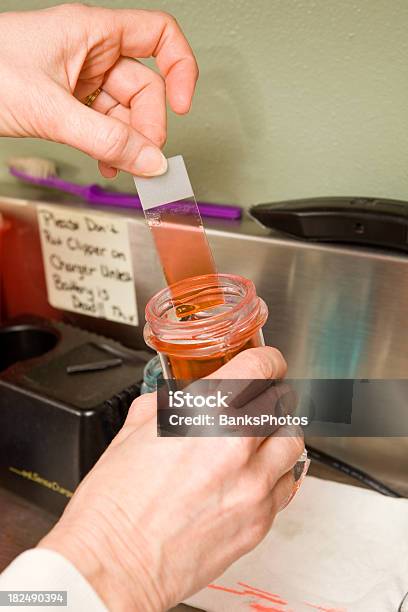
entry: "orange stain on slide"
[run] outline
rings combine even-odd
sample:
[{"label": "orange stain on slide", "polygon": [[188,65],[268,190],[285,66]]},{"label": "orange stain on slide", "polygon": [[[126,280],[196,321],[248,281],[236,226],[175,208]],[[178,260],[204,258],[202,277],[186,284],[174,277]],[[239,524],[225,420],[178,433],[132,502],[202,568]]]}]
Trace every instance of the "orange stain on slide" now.
[{"label": "orange stain on slide", "polygon": [[146,214],[146,218],[152,234],[166,280],[169,286],[181,280],[200,275],[216,273],[214,261],[200,217],[194,214],[195,203],[191,204],[192,210],[189,214],[167,212],[166,207],[156,207],[162,211],[155,210],[154,216],[149,210]]}]

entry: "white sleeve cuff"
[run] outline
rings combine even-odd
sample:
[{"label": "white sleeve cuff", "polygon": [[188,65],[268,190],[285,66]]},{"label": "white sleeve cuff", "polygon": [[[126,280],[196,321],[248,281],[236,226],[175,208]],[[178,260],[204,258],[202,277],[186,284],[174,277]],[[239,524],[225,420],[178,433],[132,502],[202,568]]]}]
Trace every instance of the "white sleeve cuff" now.
[{"label": "white sleeve cuff", "polygon": [[14,560],[0,575],[0,591],[67,591],[67,606],[57,606],[53,605],[41,606],[18,606],[17,610],[31,610],[49,612],[53,611],[60,612],[86,610],[88,612],[107,612],[107,608],[91,586],[74,565],[57,552],[40,548],[26,550]]}]

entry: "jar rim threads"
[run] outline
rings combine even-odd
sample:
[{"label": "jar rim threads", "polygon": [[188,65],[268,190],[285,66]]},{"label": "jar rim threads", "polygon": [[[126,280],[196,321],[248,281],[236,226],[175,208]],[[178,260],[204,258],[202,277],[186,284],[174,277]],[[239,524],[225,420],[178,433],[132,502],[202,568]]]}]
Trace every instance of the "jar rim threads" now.
[{"label": "jar rim threads", "polygon": [[241,276],[228,274],[210,274],[185,279],[162,290],[152,297],[146,307],[146,316],[145,339],[148,345],[160,352],[164,349],[180,356],[192,357],[194,352],[198,357],[227,347],[231,348],[240,345],[265,323],[268,314],[266,305],[257,295],[253,282]]}]

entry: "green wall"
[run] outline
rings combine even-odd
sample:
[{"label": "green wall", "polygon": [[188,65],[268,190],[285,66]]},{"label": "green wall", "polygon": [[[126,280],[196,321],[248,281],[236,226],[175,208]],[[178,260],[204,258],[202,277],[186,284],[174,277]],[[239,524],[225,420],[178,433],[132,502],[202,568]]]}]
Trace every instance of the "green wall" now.
[{"label": "green wall", "polygon": [[[378,195],[408,199],[408,1],[401,0],[164,0],[160,2],[145,0],[140,6],[144,8],[159,8],[174,14],[185,31],[198,58],[201,74],[194,105],[188,118],[170,117],[167,155],[182,153],[187,160],[197,197],[222,202],[235,202],[248,206],[253,203],[297,197],[330,194]],[[100,181],[95,162],[61,145],[9,139],[0,142],[0,156],[35,154],[55,158],[61,165],[64,177],[80,181]],[[56,3],[39,0],[19,0],[19,9],[46,7]],[[108,0],[99,4],[112,7],[135,7],[137,2]],[[118,188],[132,190],[130,176],[123,175],[114,183]],[[15,0],[2,0],[1,9],[7,10],[16,7]]]}]

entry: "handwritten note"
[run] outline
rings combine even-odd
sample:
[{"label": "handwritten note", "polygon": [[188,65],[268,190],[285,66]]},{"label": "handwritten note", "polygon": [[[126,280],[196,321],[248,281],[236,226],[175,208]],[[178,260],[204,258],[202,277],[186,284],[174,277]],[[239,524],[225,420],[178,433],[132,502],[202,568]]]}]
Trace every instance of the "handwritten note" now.
[{"label": "handwritten note", "polygon": [[138,322],[134,281],[126,220],[113,215],[76,210],[68,207],[41,205],[37,210],[49,302],[53,307],[135,326]]}]

